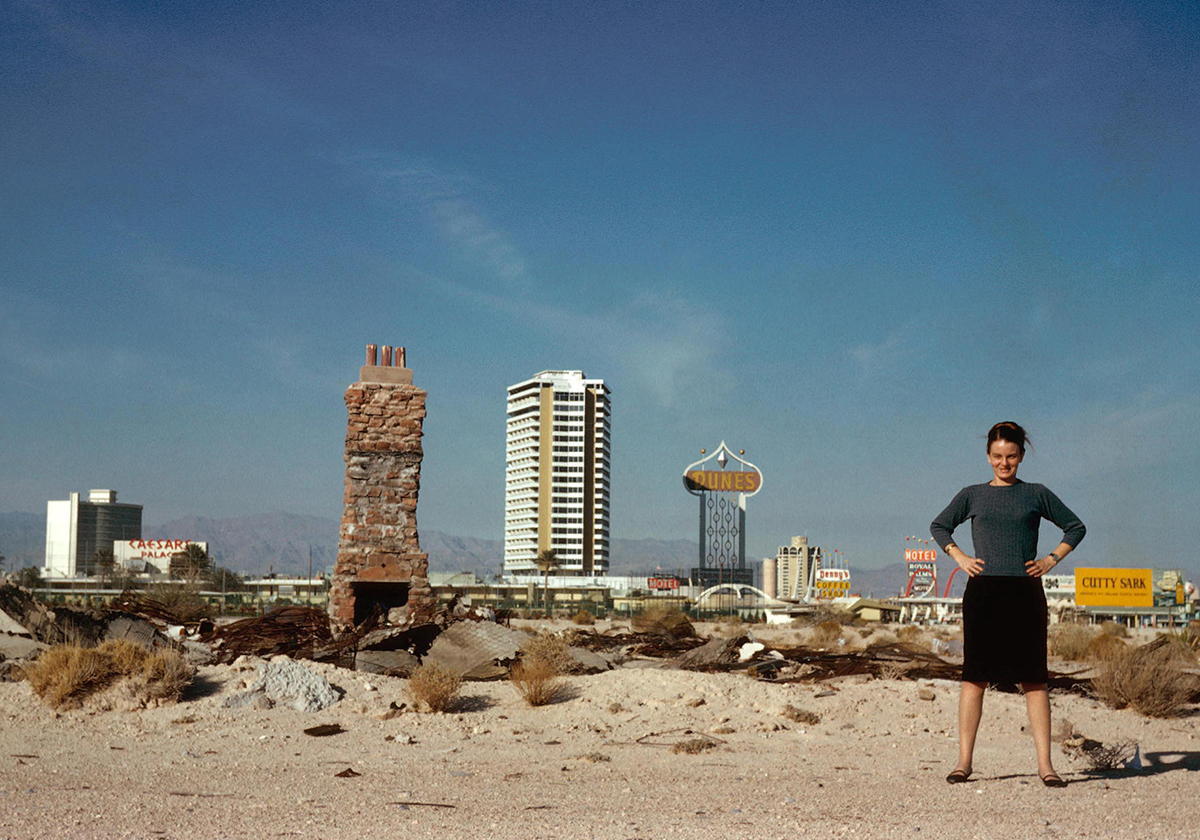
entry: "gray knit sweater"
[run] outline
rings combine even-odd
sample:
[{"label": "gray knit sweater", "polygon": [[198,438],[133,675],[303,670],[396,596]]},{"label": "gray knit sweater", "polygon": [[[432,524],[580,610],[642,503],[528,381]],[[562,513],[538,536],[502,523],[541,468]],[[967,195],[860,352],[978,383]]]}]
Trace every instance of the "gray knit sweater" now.
[{"label": "gray knit sweater", "polygon": [[1010,486],[995,486],[985,483],[964,487],[931,523],[930,532],[937,544],[943,549],[952,542],[952,533],[959,524],[970,518],[974,556],[981,558],[985,564],[981,574],[992,576],[1023,576],[1027,574],[1024,563],[1036,558],[1040,520],[1045,518],[1063,530],[1062,541],[1075,548],[1087,533],[1084,524],[1057,496],[1041,484],[1018,481]]}]

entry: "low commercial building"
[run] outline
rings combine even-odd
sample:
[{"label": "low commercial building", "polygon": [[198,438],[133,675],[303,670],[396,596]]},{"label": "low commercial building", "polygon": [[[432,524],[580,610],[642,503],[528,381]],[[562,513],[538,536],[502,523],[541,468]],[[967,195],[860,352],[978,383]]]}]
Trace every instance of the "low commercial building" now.
[{"label": "low commercial building", "polygon": [[521,580],[483,581],[472,573],[434,573],[429,574],[430,585],[438,601],[444,604],[456,601],[474,607],[487,607],[495,610],[510,609],[549,610],[553,612],[576,612],[583,608],[593,613],[606,611],[612,607],[611,588],[601,583],[589,582],[576,578],[567,583],[552,576],[548,581],[532,578]]}]

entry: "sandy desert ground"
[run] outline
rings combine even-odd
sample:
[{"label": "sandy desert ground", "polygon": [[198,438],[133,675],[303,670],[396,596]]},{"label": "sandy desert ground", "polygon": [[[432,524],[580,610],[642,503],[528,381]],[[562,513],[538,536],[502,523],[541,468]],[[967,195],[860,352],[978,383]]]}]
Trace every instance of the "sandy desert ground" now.
[{"label": "sandy desert ground", "polygon": [[[1154,721],[1077,696],[1054,696],[1055,714],[1100,741],[1135,740],[1146,768],[1091,775],[1056,750],[1056,763],[1071,784],[1061,791],[1044,788],[1037,779],[1021,696],[990,693],[972,783],[950,786],[943,781],[955,758],[955,683],[849,677],[819,684],[773,685],[738,674],[705,674],[666,669],[649,662],[596,675],[569,677],[570,697],[547,707],[529,708],[506,681],[466,683],[464,709],[448,715],[405,711],[386,720],[390,705],[409,702],[405,679],[367,675],[306,662],[346,692],[341,702],[320,713],[223,708],[222,701],[254,678],[253,665],[202,667],[192,694],[181,703],[138,711],[51,711],[22,683],[0,683],[0,838],[436,837],[441,838],[804,838],[808,837],[1025,838],[1199,837],[1200,716]],[[672,744],[704,733],[720,743],[699,755],[673,752]],[[780,714],[788,704],[820,715],[816,725],[796,724]],[[331,722],[347,731],[328,737],[310,737],[301,730]],[[933,700],[919,698],[921,688],[932,688]]]}]

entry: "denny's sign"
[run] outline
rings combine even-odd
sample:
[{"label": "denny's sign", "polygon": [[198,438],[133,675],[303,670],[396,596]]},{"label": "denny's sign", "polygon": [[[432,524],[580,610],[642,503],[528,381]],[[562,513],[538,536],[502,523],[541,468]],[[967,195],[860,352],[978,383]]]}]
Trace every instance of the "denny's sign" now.
[{"label": "denny's sign", "polygon": [[1145,568],[1075,568],[1075,601],[1078,606],[1153,607],[1152,570]]},{"label": "denny's sign", "polygon": [[759,488],[762,476],[756,471],[712,470],[689,470],[685,475],[685,482],[689,490],[721,491],[751,493]]}]

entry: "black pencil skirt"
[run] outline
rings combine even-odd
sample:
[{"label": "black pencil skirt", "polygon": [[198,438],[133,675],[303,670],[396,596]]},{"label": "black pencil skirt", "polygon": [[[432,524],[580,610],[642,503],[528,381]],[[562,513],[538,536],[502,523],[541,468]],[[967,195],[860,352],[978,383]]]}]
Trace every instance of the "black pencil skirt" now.
[{"label": "black pencil skirt", "polygon": [[962,681],[989,683],[1045,683],[1048,677],[1047,662],[1047,639],[1048,611],[1041,579],[1027,576],[976,576],[968,580],[963,599],[964,657]]}]

